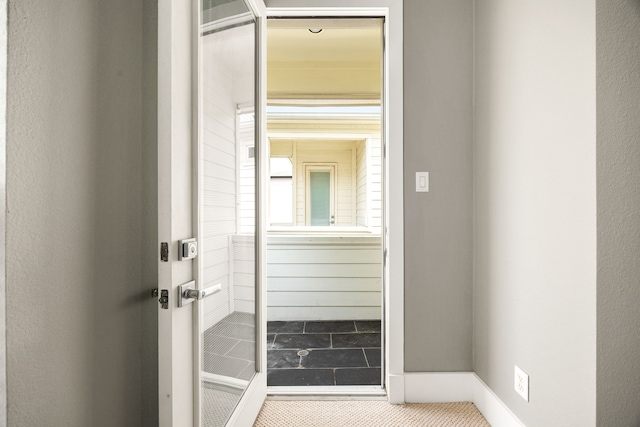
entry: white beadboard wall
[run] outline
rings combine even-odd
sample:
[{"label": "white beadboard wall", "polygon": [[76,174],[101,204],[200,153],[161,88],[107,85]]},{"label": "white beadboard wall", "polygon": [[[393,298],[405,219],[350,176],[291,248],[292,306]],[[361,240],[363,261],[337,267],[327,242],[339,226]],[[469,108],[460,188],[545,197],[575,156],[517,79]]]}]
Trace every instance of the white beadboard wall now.
[{"label": "white beadboard wall", "polygon": [[255,233],[255,158],[248,158],[248,149],[255,146],[255,130],[254,113],[245,113],[237,116],[237,152],[236,154],[238,167],[237,168],[238,189],[237,194],[238,233],[252,234]]},{"label": "white beadboard wall", "polygon": [[382,270],[381,241],[380,236],[352,236],[288,235],[269,235],[267,241],[267,314],[268,320],[348,320],[381,319],[382,284],[381,279]]},{"label": "white beadboard wall", "polygon": [[356,142],[356,202],[356,225],[367,227],[368,225],[368,184],[367,186],[368,176],[367,159],[366,140],[360,140]]},{"label": "white beadboard wall", "polygon": [[253,235],[233,235],[231,238],[231,261],[230,266],[234,300],[235,312],[255,313],[255,240]]},{"label": "white beadboard wall", "polygon": [[234,311],[234,288],[230,286],[231,238],[236,232],[236,184],[237,180],[236,157],[236,105],[232,97],[233,73],[217,59],[213,50],[215,44],[205,42],[203,59],[207,75],[203,82],[203,136],[202,140],[203,164],[203,198],[204,203],[200,247],[200,259],[203,264],[202,275],[202,286],[207,287],[222,283],[222,291],[204,300],[203,322],[205,329],[213,325]]},{"label": "white beadboard wall", "polygon": [[367,199],[368,201],[367,224],[373,234],[381,234],[382,224],[382,151],[380,133],[367,140],[367,147],[366,151],[367,159]]}]

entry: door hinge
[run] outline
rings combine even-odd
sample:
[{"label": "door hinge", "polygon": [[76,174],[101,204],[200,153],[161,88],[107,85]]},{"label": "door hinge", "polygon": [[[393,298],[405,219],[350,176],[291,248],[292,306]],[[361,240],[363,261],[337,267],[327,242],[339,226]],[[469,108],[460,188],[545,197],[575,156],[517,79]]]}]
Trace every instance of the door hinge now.
[{"label": "door hinge", "polygon": [[387,249],[385,248],[383,252],[383,267],[386,267],[387,261]]},{"label": "door hinge", "polygon": [[168,262],[169,254],[169,246],[167,242],[161,242],[160,253],[160,258],[161,262]]},{"label": "door hinge", "polygon": [[155,288],[151,290],[151,297],[153,298],[157,298],[159,294],[159,292],[158,288]]}]

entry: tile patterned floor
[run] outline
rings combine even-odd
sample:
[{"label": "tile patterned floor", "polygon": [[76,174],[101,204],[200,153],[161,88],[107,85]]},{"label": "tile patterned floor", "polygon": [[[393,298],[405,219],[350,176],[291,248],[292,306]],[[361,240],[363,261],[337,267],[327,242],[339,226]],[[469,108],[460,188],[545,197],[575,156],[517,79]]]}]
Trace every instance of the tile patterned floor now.
[{"label": "tile patterned floor", "polygon": [[[202,342],[203,350],[203,370],[209,373],[249,381],[255,373],[255,316],[249,313],[235,312],[229,315],[203,333]],[[242,387],[231,386],[204,380],[201,387],[202,399],[202,427],[213,427],[224,426],[240,399],[244,390]]]},{"label": "tile patterned floor", "polygon": [[312,321],[268,322],[267,334],[267,382],[268,386],[355,385],[381,385],[381,321],[366,320],[368,321]]},{"label": "tile patterned floor", "polygon": [[249,313],[234,312],[203,333],[203,368],[205,372],[246,380],[250,380],[255,372],[255,338],[254,315]]}]

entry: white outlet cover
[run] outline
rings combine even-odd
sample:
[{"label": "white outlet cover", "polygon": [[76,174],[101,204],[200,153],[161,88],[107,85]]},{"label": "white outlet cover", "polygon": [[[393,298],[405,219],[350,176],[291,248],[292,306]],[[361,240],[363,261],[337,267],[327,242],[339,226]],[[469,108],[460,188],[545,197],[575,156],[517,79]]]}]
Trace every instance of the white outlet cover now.
[{"label": "white outlet cover", "polygon": [[529,402],[529,376],[522,370],[517,366],[515,366],[514,377],[514,389],[525,401]]}]

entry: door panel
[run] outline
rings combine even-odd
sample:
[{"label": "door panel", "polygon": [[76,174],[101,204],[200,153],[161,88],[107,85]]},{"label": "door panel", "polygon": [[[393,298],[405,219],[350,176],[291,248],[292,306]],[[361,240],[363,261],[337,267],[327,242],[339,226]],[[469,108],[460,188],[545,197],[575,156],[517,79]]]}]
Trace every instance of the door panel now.
[{"label": "door panel", "polygon": [[326,171],[311,171],[310,174],[310,226],[326,226],[330,225],[330,187],[331,183],[330,178],[330,172]]},{"label": "door panel", "polygon": [[[159,417],[161,426],[201,426],[251,425],[266,395],[265,351],[260,345],[263,340],[262,315],[257,306],[261,304],[260,229],[261,219],[258,162],[261,115],[265,96],[257,97],[262,89],[261,63],[256,51],[264,17],[264,4],[259,0],[159,0],[159,23],[159,146],[158,150],[159,196],[159,243],[166,242],[169,249],[159,268],[159,290],[168,302],[159,308]],[[197,238],[199,254],[193,260],[179,257],[179,240]],[[185,293],[178,288],[193,281],[194,289]]]},{"label": "door panel", "polygon": [[256,182],[255,135],[256,75],[255,58],[257,25],[255,16],[247,4],[241,0],[222,2],[218,0],[200,0],[201,12],[198,40],[198,154],[197,158],[198,176],[198,236],[201,243],[197,272],[199,289],[220,288],[218,293],[200,302],[197,311],[200,377],[200,419],[202,427],[216,427],[226,425],[256,373],[256,256]]},{"label": "door panel", "polygon": [[[255,148],[254,92],[255,23],[243,2],[225,3],[226,8],[239,13],[235,16],[224,16],[224,11],[214,12],[223,6],[207,8],[211,0],[203,0],[203,31],[200,37],[199,144],[199,175],[208,179],[201,179],[199,210],[201,253],[199,260],[199,286],[203,289],[219,285],[221,290],[217,295],[202,301],[199,312],[201,336],[201,425],[207,427],[224,426],[236,407],[255,372],[255,204],[236,209],[241,200],[255,200],[255,157],[249,156],[249,148]],[[218,20],[207,22],[205,17],[215,16]],[[232,26],[221,26],[225,23],[233,22]]]},{"label": "door panel", "polygon": [[335,225],[335,188],[336,164],[304,164],[306,186],[305,184],[306,202],[306,225],[313,226],[326,226]]}]

